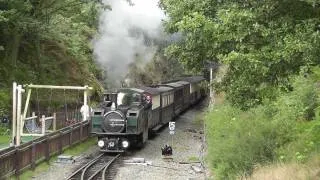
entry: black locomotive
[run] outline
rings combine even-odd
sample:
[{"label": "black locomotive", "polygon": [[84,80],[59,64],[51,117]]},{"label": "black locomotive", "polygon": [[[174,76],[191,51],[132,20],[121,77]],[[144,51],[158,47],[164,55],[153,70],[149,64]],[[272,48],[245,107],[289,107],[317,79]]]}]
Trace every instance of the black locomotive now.
[{"label": "black locomotive", "polygon": [[94,109],[91,124],[91,133],[98,136],[98,145],[103,152],[122,152],[131,146],[142,146],[147,141],[149,134],[157,131],[163,126],[173,119],[192,105],[196,104],[201,98],[205,96],[205,86],[200,85],[206,80],[202,76],[185,77],[178,81],[173,81],[169,83],[161,84],[156,86],[133,88],[125,88],[119,89],[113,92],[104,92],[103,101],[99,108]]}]

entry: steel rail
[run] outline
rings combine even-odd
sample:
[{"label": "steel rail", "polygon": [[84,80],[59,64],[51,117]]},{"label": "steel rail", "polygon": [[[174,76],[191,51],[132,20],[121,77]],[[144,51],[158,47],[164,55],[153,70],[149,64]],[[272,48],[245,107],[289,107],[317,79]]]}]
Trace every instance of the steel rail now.
[{"label": "steel rail", "polygon": [[[88,180],[86,178],[86,174],[87,170],[91,167],[101,159],[102,159],[101,156],[98,158],[95,159],[97,160],[93,161],[86,166],[83,170],[81,176],[81,180]],[[98,173],[100,172],[99,170]],[[89,178],[90,179],[92,176]]]},{"label": "steel rail", "polygon": [[104,154],[102,153],[99,155],[94,159],[90,161],[86,164],[80,168],[72,174],[67,178],[65,179],[70,180],[76,175],[80,172],[82,171],[83,174],[84,171],[83,170],[87,168],[89,166],[90,166],[99,160]]},{"label": "steel rail", "polygon": [[113,162],[118,158],[119,158],[120,154],[119,154],[111,160],[111,163],[107,164],[104,168],[102,174],[102,180],[105,180],[106,171]]},{"label": "steel rail", "polygon": [[105,179],[105,175],[106,171],[111,164],[117,159],[119,158],[120,154],[119,154],[114,157],[99,169],[91,176],[87,179],[90,180],[94,178],[103,170],[102,174],[100,175],[102,175],[102,179],[104,180]]}]

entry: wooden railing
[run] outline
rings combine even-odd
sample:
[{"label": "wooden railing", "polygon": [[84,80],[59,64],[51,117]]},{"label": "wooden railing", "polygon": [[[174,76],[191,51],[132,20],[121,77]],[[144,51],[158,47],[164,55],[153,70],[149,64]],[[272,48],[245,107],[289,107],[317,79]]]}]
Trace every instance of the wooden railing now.
[{"label": "wooden railing", "polygon": [[90,128],[89,121],[84,121],[64,128],[57,131],[23,144],[19,146],[6,148],[0,151],[0,179],[5,179],[12,175],[18,175],[24,170],[28,168],[34,168],[36,164],[37,164],[44,160],[49,161],[50,157],[57,154],[61,154],[64,149],[82,141],[86,139],[90,136]]}]

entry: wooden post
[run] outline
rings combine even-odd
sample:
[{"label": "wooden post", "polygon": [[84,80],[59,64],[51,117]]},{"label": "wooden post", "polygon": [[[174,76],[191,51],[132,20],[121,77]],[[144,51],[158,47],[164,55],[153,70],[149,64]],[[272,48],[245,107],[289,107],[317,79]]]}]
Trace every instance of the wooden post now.
[{"label": "wooden post", "polygon": [[80,133],[79,142],[83,141],[82,140],[83,134],[83,126],[84,128],[83,123],[82,121],[80,124]]},{"label": "wooden post", "polygon": [[16,119],[17,113],[17,83],[15,82],[13,82],[13,88],[12,92],[13,98],[12,96],[13,101],[12,108],[12,131],[11,146],[17,145],[16,144],[16,131],[17,117]]},{"label": "wooden post", "polygon": [[71,125],[71,129],[69,139],[69,145],[71,146],[73,143],[73,128],[74,130],[73,125]]},{"label": "wooden post", "polygon": [[15,174],[17,177],[17,179],[19,179],[20,169],[20,163],[21,165],[20,160],[21,162],[20,158],[21,154],[20,156],[20,149],[18,148],[16,148],[15,161]]},{"label": "wooden post", "polygon": [[21,141],[21,124],[22,118],[21,113],[22,97],[22,86],[20,85],[18,85],[17,92],[18,90],[17,95],[17,117],[16,115],[17,119],[17,124],[16,133],[17,131],[16,140],[16,145],[19,146]]},{"label": "wooden post", "polygon": [[45,142],[45,148],[44,149],[45,153],[44,151],[46,161],[49,162],[50,156],[50,151],[49,147],[50,149],[49,144],[49,138],[47,135]]},{"label": "wooden post", "polygon": [[42,135],[45,135],[45,115],[42,115],[41,122],[42,128],[41,126],[42,130]]},{"label": "wooden post", "polygon": [[32,142],[32,146],[30,147],[32,147],[31,152],[31,169],[35,170],[33,169],[35,169],[36,157],[36,144],[33,140]]},{"label": "wooden post", "polygon": [[[86,89],[84,91],[84,102],[83,100],[84,104],[83,103],[84,107],[87,107],[88,106],[87,102],[87,98],[88,92],[87,90],[88,86],[85,86]],[[87,119],[87,113],[89,113],[85,110],[84,109],[83,116],[83,121],[86,121]]]},{"label": "wooden post", "polygon": [[53,113],[53,131],[56,131],[56,113]]},{"label": "wooden post", "polygon": [[58,152],[59,150],[58,154],[61,154],[62,152],[62,142],[63,134],[60,130],[59,132],[59,136],[58,147],[59,148]]}]

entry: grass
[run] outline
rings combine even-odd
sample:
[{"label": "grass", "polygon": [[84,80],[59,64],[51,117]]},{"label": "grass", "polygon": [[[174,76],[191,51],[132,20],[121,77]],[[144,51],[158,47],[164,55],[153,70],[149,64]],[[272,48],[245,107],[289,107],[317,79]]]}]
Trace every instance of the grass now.
[{"label": "grass", "polygon": [[[34,170],[27,170],[22,173],[19,177],[19,179],[24,180],[32,179],[36,175],[46,171],[48,171],[49,168],[52,163],[56,161],[58,156],[57,155],[50,158],[49,163],[45,162],[40,162],[42,163],[38,164]],[[96,141],[96,138],[89,138],[89,139],[85,141],[82,143],[74,145],[69,148],[64,150],[63,154],[75,156],[79,155],[87,150],[91,147],[95,145]],[[11,179],[17,179],[16,177],[12,177]]]},{"label": "grass", "polygon": [[191,156],[189,157],[188,158],[188,162],[198,162],[199,160],[199,158],[195,156]]},{"label": "grass", "polygon": [[279,163],[266,166],[258,167],[256,169],[253,173],[249,178],[244,178],[240,177],[239,179],[255,180],[259,180],[280,179],[288,179],[292,180],[309,179],[320,179],[320,157],[319,155],[311,158],[308,162],[304,164],[296,162],[286,163]]},{"label": "grass", "polygon": [[[57,158],[56,156],[50,159],[49,163],[45,162],[41,162],[39,165],[38,164],[34,170],[27,170],[22,173],[19,177],[19,179],[24,180],[28,180],[31,179],[38,174],[39,174],[48,170],[50,166],[50,164],[54,162]],[[18,178],[13,176],[13,177],[9,178],[14,180],[17,179],[18,179]]]},{"label": "grass", "polygon": [[81,153],[86,151],[89,147],[95,146],[96,142],[96,138],[92,137],[93,138],[90,138],[84,142],[80,144],[78,144],[69,148],[64,151],[64,154],[75,156],[81,154]]},{"label": "grass", "polygon": [[3,148],[10,146],[9,145],[10,139],[11,137],[7,135],[0,135],[0,149]]}]

